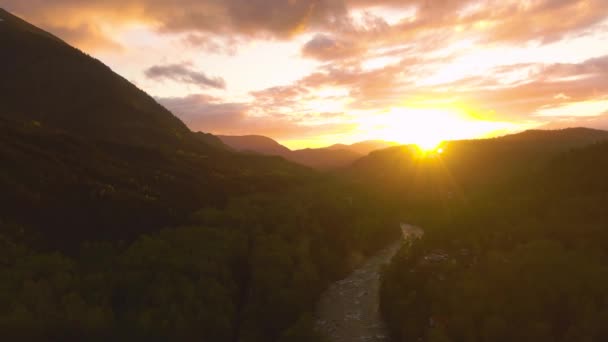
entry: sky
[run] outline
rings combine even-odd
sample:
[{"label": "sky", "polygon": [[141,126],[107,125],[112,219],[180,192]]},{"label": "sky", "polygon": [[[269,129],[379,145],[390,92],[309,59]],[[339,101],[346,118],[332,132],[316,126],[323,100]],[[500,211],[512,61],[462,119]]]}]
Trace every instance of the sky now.
[{"label": "sky", "polygon": [[184,121],[192,130],[231,135],[257,134],[271,137],[291,148],[315,147],[373,139],[380,139],[431,146],[442,140],[487,137],[534,128],[559,128],[579,126],[608,129],[608,0],[172,0],[2,0],[0,6],[45,29],[100,60],[150,94]]}]

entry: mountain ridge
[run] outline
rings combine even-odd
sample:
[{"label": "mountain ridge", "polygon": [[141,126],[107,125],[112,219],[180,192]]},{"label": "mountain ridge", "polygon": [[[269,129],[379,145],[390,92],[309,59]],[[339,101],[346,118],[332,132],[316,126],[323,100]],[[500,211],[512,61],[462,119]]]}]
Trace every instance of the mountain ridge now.
[{"label": "mountain ridge", "polygon": [[18,120],[28,120],[52,129],[57,129],[88,138],[151,146],[190,144],[191,132],[184,123],[150,96],[98,60],[69,45],[53,35],[34,26],[3,10],[0,15],[4,20],[0,25],[0,43],[5,51],[0,56],[0,96],[5,110],[1,115]]},{"label": "mountain ridge", "polygon": [[394,146],[396,143],[379,140],[372,140],[355,143],[350,145],[342,144],[335,144],[327,147],[319,148],[307,148],[295,150],[290,149],[269,137],[258,135],[244,135],[240,136],[218,135],[217,137],[224,143],[237,151],[270,155],[277,155],[293,162],[317,169],[322,170],[330,170],[346,167],[358,159],[366,155],[375,150],[385,148],[389,146]]}]

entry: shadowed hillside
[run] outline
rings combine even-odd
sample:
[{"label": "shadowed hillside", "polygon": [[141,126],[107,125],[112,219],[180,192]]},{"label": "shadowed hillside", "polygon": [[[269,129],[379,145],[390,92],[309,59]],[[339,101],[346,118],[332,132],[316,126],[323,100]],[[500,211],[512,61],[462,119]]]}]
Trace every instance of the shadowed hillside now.
[{"label": "shadowed hillside", "polygon": [[2,115],[15,120],[30,120],[46,128],[63,130],[75,135],[123,143],[143,145],[173,145],[182,143],[189,138],[190,132],[182,122],[148,95],[111,70],[99,61],[88,56],[51,35],[36,28],[0,9],[0,17],[4,19],[0,24],[0,43],[4,49],[0,57],[0,98],[2,102]]},{"label": "shadowed hillside", "polygon": [[295,184],[315,177],[309,171],[275,157],[234,154],[220,150],[206,148],[206,152],[177,149],[173,153],[139,146],[132,146],[111,142],[93,141],[45,129],[33,124],[0,120],[0,155],[5,163],[0,173],[0,183],[5,190],[0,195],[0,218],[28,227],[43,235],[45,242],[55,246],[71,246],[88,239],[131,239],[140,234],[181,222],[192,211],[205,205],[221,205],[234,196],[261,191],[280,192]]}]

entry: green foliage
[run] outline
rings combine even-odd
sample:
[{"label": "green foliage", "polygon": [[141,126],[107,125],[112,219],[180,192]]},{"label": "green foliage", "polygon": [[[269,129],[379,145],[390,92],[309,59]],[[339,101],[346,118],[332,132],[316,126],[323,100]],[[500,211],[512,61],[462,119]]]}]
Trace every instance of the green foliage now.
[{"label": "green foliage", "polygon": [[0,218],[21,225],[28,239],[40,247],[73,251],[83,242],[88,240],[131,241],[141,234],[154,232],[164,227],[185,224],[186,218],[201,207],[224,205],[230,197],[262,192],[270,194],[283,191],[293,186],[314,182],[321,176],[277,158],[233,154],[219,149],[193,150],[179,154],[172,150],[147,148],[88,140],[59,133],[25,123],[14,122],[0,119],[0,157],[3,161],[0,176]]},{"label": "green foliage", "polygon": [[523,176],[504,181],[492,188],[480,189],[465,202],[456,204],[448,211],[438,208],[434,218],[424,220],[426,229],[424,238],[401,250],[383,275],[381,298],[382,311],[396,340],[507,341],[602,341],[608,338],[605,318],[608,310],[608,216],[605,211],[608,189],[608,143],[603,143],[565,153]]},{"label": "green foliage", "polygon": [[[2,240],[0,277],[2,289],[0,296],[0,328],[14,339],[41,339],[94,340],[115,339],[235,341],[316,341],[320,338],[313,333],[311,315],[317,297],[328,284],[353,268],[351,256],[371,253],[397,237],[397,225],[379,205],[373,206],[363,193],[333,180],[317,185],[276,195],[261,194],[234,199],[226,207],[201,209],[186,219],[187,225],[140,236],[133,243],[103,242],[83,243],[79,250],[68,257],[57,253],[40,252],[6,238]],[[373,235],[375,239],[365,240],[360,237]]]}]

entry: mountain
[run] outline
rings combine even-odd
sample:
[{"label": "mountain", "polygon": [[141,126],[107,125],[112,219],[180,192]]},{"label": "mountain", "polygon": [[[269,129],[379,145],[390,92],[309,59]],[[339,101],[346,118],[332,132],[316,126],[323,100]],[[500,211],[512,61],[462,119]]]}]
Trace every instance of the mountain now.
[{"label": "mountain", "polygon": [[218,138],[225,144],[238,151],[281,156],[288,160],[319,170],[329,170],[342,168],[348,166],[359,158],[368,154],[372,151],[396,145],[395,143],[379,140],[359,142],[351,145],[337,144],[324,148],[291,150],[268,137],[256,135],[234,136],[219,135]]},{"label": "mountain", "polygon": [[113,72],[101,62],[68,45],[59,39],[0,9],[0,43],[4,50],[0,57],[0,98],[2,102],[3,116],[15,120],[29,121],[46,128],[64,131],[74,135],[95,139],[147,146],[172,145],[181,144],[192,137],[186,125],[147,94]]},{"label": "mountain", "polygon": [[368,140],[349,145],[345,144],[337,144],[327,147],[329,149],[338,149],[349,150],[357,153],[362,155],[366,155],[374,151],[383,149],[395,146],[400,144],[393,142],[381,140]]},{"label": "mountain", "polygon": [[551,130],[538,130],[540,129],[529,130],[519,133],[507,135],[497,139],[506,141],[527,143],[538,142],[545,146],[558,149],[569,148],[575,148],[606,140],[608,136],[608,131],[582,127],[577,127],[573,128],[566,128]]},{"label": "mountain", "polygon": [[238,151],[280,156],[290,161],[319,170],[329,170],[344,167],[350,164],[363,155],[346,149],[331,149],[325,148],[313,149],[291,150],[272,139],[264,136],[253,135],[239,136],[231,136],[219,135],[218,138],[225,144]]},{"label": "mountain", "polygon": [[190,213],[203,207],[223,205],[233,197],[252,193],[280,191],[316,177],[310,170],[276,157],[232,153],[217,137],[200,132],[192,133],[181,121],[152,98],[101,63],[49,34],[4,11],[0,11],[0,44],[3,48],[0,57],[0,156],[3,165],[0,171],[0,221],[11,225],[41,246],[68,250],[87,240],[130,240],[142,234],[185,221]]},{"label": "mountain", "polygon": [[291,153],[291,150],[272,139],[264,136],[255,135],[235,136],[218,135],[217,137],[225,144],[238,151],[259,153],[269,155],[274,155],[286,157]]}]

